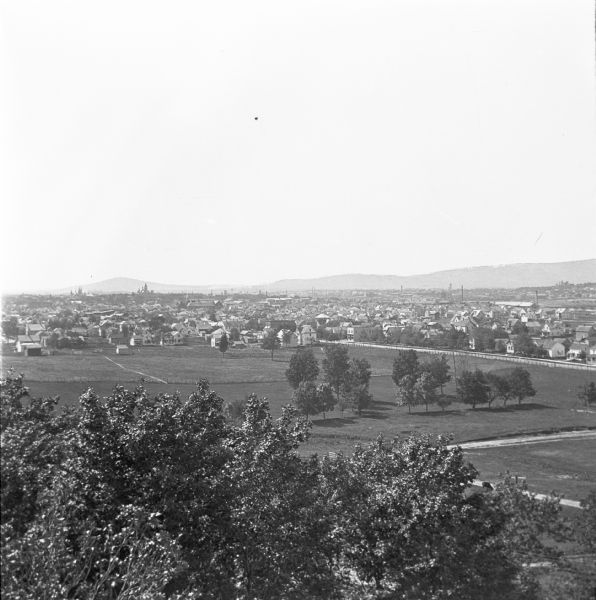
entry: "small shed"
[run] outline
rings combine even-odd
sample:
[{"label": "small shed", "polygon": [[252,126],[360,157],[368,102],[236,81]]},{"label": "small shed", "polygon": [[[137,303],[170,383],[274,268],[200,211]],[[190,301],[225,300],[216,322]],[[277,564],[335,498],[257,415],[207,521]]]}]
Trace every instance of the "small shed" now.
[{"label": "small shed", "polygon": [[127,345],[120,344],[116,346],[116,353],[120,355],[126,355],[131,354],[131,350],[130,349]]},{"label": "small shed", "polygon": [[27,356],[42,356],[42,346],[39,344],[28,344],[24,346],[24,355]]}]

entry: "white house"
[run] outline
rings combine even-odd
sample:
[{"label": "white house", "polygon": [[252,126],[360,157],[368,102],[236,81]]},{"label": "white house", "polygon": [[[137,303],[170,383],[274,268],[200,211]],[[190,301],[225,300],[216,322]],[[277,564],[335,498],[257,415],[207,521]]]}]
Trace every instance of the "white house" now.
[{"label": "white house", "polygon": [[311,345],[317,341],[317,335],[315,329],[309,325],[303,325],[297,333],[298,337],[298,345]]},{"label": "white house", "polygon": [[211,333],[211,346],[214,348],[219,346],[220,341],[222,337],[226,332],[223,328],[219,328],[217,329]]},{"label": "white house", "polygon": [[184,337],[180,333],[176,331],[171,331],[173,332],[168,332],[164,333],[160,341],[160,345],[164,346],[168,346],[183,345],[184,343]]},{"label": "white house", "polygon": [[281,347],[287,348],[296,347],[298,346],[298,337],[295,333],[288,329],[282,329],[278,332],[277,336],[280,342]]},{"label": "white house", "polygon": [[535,344],[546,350],[550,358],[565,358],[566,354],[566,350],[564,344],[558,341],[548,339],[544,340],[540,340]]}]

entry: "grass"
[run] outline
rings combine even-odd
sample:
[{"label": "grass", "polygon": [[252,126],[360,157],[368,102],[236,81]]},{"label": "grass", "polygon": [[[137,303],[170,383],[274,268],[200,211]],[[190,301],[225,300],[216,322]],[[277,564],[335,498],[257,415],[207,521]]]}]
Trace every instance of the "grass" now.
[{"label": "grass", "polygon": [[596,486],[596,440],[566,440],[537,443],[525,446],[515,446],[467,451],[466,456],[482,474],[484,480],[494,480],[507,471],[511,474],[527,478],[529,490],[547,492],[554,490],[564,490],[566,496],[572,499],[580,499],[586,497]]},{"label": "grass", "polygon": [[[355,443],[372,441],[381,433],[387,438],[421,433],[450,435],[458,442],[522,433],[555,430],[562,428],[596,427],[596,413],[584,412],[576,395],[578,387],[589,379],[586,372],[526,365],[538,394],[519,406],[515,402],[504,408],[500,405],[491,409],[484,406],[475,409],[455,402],[444,412],[433,406],[427,414],[422,407],[409,414],[407,408],[395,405],[395,388],[391,376],[394,352],[382,349],[351,348],[350,355],[369,359],[373,373],[370,389],[376,401],[360,418],[349,410],[342,414],[338,411],[313,417],[312,437],[303,448],[304,453],[338,451],[350,452]],[[144,347],[128,356],[115,355],[114,347],[104,343],[97,348],[74,355],[66,352],[52,356],[27,358],[3,352],[2,368],[4,373],[10,366],[25,374],[25,381],[34,395],[60,395],[62,404],[73,404],[87,387],[93,387],[100,396],[108,395],[116,382],[132,388],[142,378],[136,371],[165,380],[167,384],[148,381],[145,386],[153,393],[178,391],[182,394],[191,393],[198,378],[205,377],[224,399],[233,400],[254,392],[269,399],[273,416],[279,416],[283,406],[291,401],[292,391],[284,376],[293,351],[287,350],[276,351],[273,361],[269,352],[259,349],[230,350],[223,359],[219,351],[206,346]],[[583,470],[576,455],[588,456],[593,447],[587,442],[565,441],[552,447],[562,455],[562,459],[534,456],[535,448],[515,447],[470,452],[471,461],[481,468],[481,477],[488,479],[501,472],[521,470],[529,474],[542,491],[549,491],[558,483],[561,491],[571,494],[596,486],[596,475],[592,469]],[[465,369],[502,370],[504,362],[473,357],[455,360],[457,373]],[[588,473],[585,477],[557,478],[563,471],[564,461],[568,461],[570,473]],[[445,393],[455,399],[455,386],[453,381],[445,387]],[[322,350],[315,348],[315,355],[322,360]],[[106,356],[121,364],[126,370],[107,360]],[[538,468],[539,459],[544,467]]]}]

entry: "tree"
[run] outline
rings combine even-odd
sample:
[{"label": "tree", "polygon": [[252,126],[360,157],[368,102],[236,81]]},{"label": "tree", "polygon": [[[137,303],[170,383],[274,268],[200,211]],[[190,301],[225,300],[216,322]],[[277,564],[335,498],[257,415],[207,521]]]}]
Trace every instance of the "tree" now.
[{"label": "tree", "polygon": [[527,397],[532,397],[536,395],[536,392],[532,384],[530,373],[526,370],[520,367],[515,367],[508,377],[508,381],[511,393],[512,396],[518,399],[518,404],[521,405],[522,401]]},{"label": "tree", "polygon": [[369,391],[369,385],[371,374],[370,362],[363,358],[361,359],[350,359],[348,369],[340,386],[340,394],[345,405],[349,406],[360,415],[363,409],[368,408],[372,402],[372,397]]},{"label": "tree", "polygon": [[397,397],[398,405],[408,405],[408,412],[411,413],[412,406],[417,406],[419,399],[419,390],[416,386],[417,380],[417,375],[406,375],[400,379],[400,382],[397,393]]},{"label": "tree", "polygon": [[233,341],[239,341],[240,339],[240,332],[238,328],[236,327],[232,327],[230,331],[230,340]]},{"label": "tree", "polygon": [[488,372],[486,375],[486,381],[488,385],[487,394],[487,400],[490,409],[493,401],[498,398],[502,398],[503,400],[504,406],[506,406],[507,401],[511,396],[511,388],[507,378],[492,372]]},{"label": "tree", "polygon": [[407,376],[417,376],[420,369],[420,366],[417,354],[415,350],[407,350],[403,351],[398,351],[393,363],[392,379],[398,388],[402,379]]},{"label": "tree", "polygon": [[18,321],[16,317],[10,317],[10,318],[2,321],[2,330],[4,335],[8,338],[15,338],[18,334]]},{"label": "tree", "polygon": [[538,349],[533,341],[527,331],[522,331],[518,336],[516,342],[516,349],[517,353],[523,356],[534,356],[538,353]]},{"label": "tree", "polygon": [[592,404],[596,404],[596,383],[592,381],[593,382],[587,382],[579,388],[577,396],[583,402],[586,407]]},{"label": "tree", "polygon": [[246,407],[250,398],[256,397],[255,393],[244,397],[229,401],[224,404],[224,410],[226,417],[230,420],[234,422],[240,422],[243,420]]},{"label": "tree", "polygon": [[484,373],[477,368],[474,372],[466,370],[463,371],[461,375],[457,380],[458,386],[457,392],[460,401],[467,404],[471,404],[474,410],[477,404],[488,402],[488,387]]},{"label": "tree", "polygon": [[219,343],[219,350],[222,354],[222,358],[224,357],[229,347],[229,343],[227,334],[224,332],[221,337]]},{"label": "tree", "polygon": [[266,350],[270,350],[271,354],[271,358],[273,361],[274,351],[280,347],[280,342],[275,331],[271,329],[264,338],[261,347]]},{"label": "tree", "polygon": [[310,381],[315,381],[319,374],[319,368],[317,360],[312,349],[300,349],[295,353],[291,357],[288,369],[286,371],[286,377],[290,385],[293,389],[297,389],[301,382]]},{"label": "tree", "polygon": [[440,407],[443,412],[444,412],[445,408],[446,408],[451,405],[452,401],[450,397],[442,395],[438,398],[437,403]]},{"label": "tree", "polygon": [[284,346],[288,346],[290,344],[292,337],[293,333],[292,331],[288,329],[284,329],[282,332],[282,339]]},{"label": "tree", "polygon": [[436,383],[437,386],[440,386],[441,395],[443,395],[443,386],[447,384],[451,380],[450,369],[447,358],[443,353],[440,357],[434,356],[423,366],[424,370],[430,374]]},{"label": "tree", "polygon": [[334,410],[337,401],[334,395],[330,385],[327,383],[323,383],[318,386],[318,391],[320,398],[321,405],[321,409],[323,413],[323,418],[326,419],[326,413]]},{"label": "tree", "polygon": [[340,402],[340,388],[348,372],[349,368],[348,347],[338,344],[329,344],[324,347],[324,357],[322,363],[325,380],[335,392],[337,398]]},{"label": "tree", "polygon": [[461,491],[468,488],[477,474],[465,459],[461,448],[449,448],[447,438],[414,437],[407,440],[387,443],[381,438],[370,444],[357,447],[351,456],[340,455],[334,460],[323,463],[324,499],[335,507],[338,515],[336,534],[341,541],[338,549],[340,562],[361,581],[360,598],[455,598],[496,600],[503,598],[533,598],[524,587],[522,562],[526,557],[517,559],[518,537],[508,544],[505,535],[514,532],[515,516],[512,512],[503,521],[499,508],[490,495],[468,496]]},{"label": "tree", "polygon": [[428,405],[437,402],[437,396],[436,389],[438,385],[432,374],[428,371],[424,371],[418,375],[415,385],[415,392],[418,396],[420,403],[425,404],[425,409],[428,413]]},{"label": "tree", "polygon": [[293,394],[293,400],[296,407],[307,417],[310,415],[316,415],[323,411],[323,406],[317,385],[311,381],[301,381]]}]

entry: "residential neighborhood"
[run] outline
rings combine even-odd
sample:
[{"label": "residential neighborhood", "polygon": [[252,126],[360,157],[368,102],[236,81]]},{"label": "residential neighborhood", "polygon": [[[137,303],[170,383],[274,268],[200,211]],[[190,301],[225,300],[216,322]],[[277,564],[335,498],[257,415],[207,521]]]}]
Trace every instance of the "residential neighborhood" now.
[{"label": "residential neighborhood", "polygon": [[81,290],[60,296],[7,296],[3,305],[2,334],[5,349],[33,358],[57,352],[76,352],[95,348],[121,355],[142,351],[142,346],[179,346],[201,344],[217,349],[224,334],[231,348],[240,350],[261,345],[273,332],[281,348],[295,348],[335,340],[452,349],[557,360],[596,366],[596,284],[561,285],[535,290],[454,290],[332,291],[281,295],[229,293],[204,295],[151,293],[146,286],[133,294],[85,294]]}]

